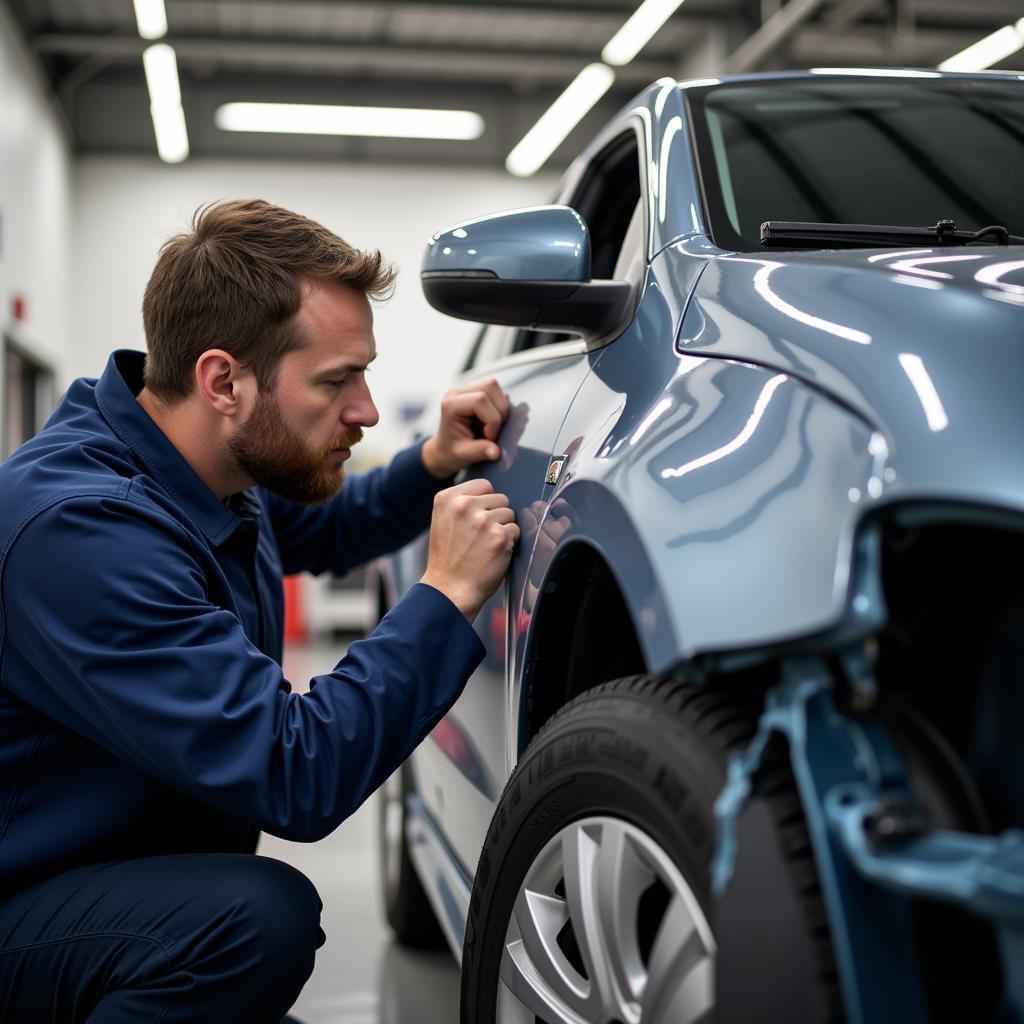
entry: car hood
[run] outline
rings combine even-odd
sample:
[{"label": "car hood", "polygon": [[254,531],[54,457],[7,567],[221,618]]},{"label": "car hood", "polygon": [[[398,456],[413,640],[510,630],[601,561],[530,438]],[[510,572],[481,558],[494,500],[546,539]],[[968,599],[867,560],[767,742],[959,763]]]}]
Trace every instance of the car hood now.
[{"label": "car hood", "polygon": [[787,373],[829,394],[875,426],[884,443],[888,475],[919,494],[940,495],[953,499],[1009,502],[1024,508],[1024,479],[1018,445],[1024,433],[1024,246],[957,249],[871,250],[756,254],[721,257],[710,261],[695,289],[677,340],[679,351],[733,358]]}]

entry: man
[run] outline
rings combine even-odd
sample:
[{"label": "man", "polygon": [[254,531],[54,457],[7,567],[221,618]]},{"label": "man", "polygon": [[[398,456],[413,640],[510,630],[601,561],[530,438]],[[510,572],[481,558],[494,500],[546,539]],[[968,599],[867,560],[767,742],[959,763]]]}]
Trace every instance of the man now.
[{"label": "man", "polygon": [[[437,434],[380,469],[341,484],[351,448],[378,418],[365,378],[375,350],[370,300],[386,294],[393,276],[377,254],[360,253],[318,224],[262,201],[231,201],[200,210],[190,231],[165,244],[145,293],[143,309],[148,353],[114,352],[100,380],[75,381],[42,432],[0,466],[0,1020],[7,1022],[277,1022],[286,1013],[312,969],[320,904],[313,886],[291,867],[253,854],[260,829],[291,839],[314,840],[329,833],[401,763],[455,700],[484,651],[469,623],[503,577],[519,532],[507,499],[479,479],[443,489],[457,470],[500,454],[495,440],[508,411],[507,399],[493,380],[447,393]],[[339,571],[406,543],[427,526],[433,511],[427,572],[372,633],[300,696],[282,676],[282,573]]]}]

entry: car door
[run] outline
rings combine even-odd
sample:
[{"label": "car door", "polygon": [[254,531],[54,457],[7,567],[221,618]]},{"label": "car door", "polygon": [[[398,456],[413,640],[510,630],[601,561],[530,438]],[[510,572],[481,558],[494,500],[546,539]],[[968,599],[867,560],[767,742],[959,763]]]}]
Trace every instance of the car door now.
[{"label": "car door", "polygon": [[[508,495],[523,534],[505,582],[480,612],[474,625],[486,649],[485,659],[467,685],[463,695],[414,756],[414,769],[418,793],[468,875],[472,872],[497,801],[515,759],[516,713],[507,667],[509,648],[519,630],[511,618],[519,607],[536,532],[532,529],[565,416],[600,351],[565,335],[488,326],[477,340],[463,379],[495,377],[510,399],[510,413],[500,438],[501,456],[497,463],[473,467],[467,475],[488,478],[497,490]],[[593,279],[621,278],[631,280],[639,296],[647,250],[638,133],[630,129],[606,148],[581,180],[569,204],[584,216],[591,234]]]}]

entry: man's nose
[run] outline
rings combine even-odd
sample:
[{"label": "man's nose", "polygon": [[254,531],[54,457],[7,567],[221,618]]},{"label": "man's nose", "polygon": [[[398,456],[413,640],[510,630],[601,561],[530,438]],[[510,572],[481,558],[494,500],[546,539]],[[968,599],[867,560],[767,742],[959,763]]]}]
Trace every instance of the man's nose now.
[{"label": "man's nose", "polygon": [[354,401],[345,408],[342,418],[345,423],[350,426],[357,425],[361,427],[373,427],[379,420],[379,413],[371,395],[369,388],[364,381],[359,392]]}]

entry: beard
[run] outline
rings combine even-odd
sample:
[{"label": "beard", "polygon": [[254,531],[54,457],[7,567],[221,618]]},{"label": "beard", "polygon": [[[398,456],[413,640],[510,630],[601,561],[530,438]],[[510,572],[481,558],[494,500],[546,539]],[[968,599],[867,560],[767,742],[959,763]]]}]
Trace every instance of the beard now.
[{"label": "beard", "polygon": [[332,469],[326,465],[329,454],[343,448],[350,448],[362,439],[362,430],[357,427],[351,429],[343,436],[320,448],[313,449],[285,424],[276,400],[271,392],[259,392],[251,415],[229,441],[228,446],[238,464],[257,484],[283,497],[304,504],[321,504],[333,498],[340,490],[344,481],[344,463]]}]

